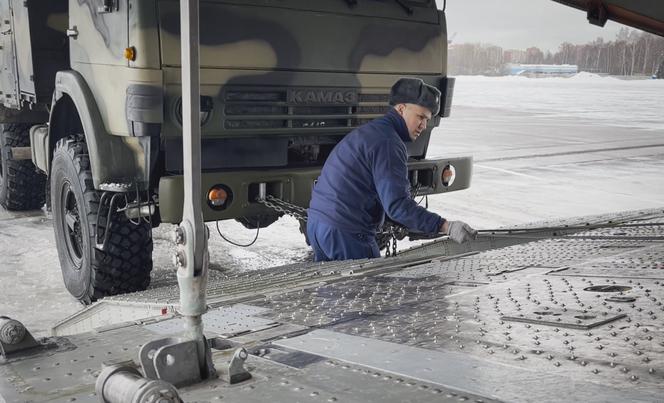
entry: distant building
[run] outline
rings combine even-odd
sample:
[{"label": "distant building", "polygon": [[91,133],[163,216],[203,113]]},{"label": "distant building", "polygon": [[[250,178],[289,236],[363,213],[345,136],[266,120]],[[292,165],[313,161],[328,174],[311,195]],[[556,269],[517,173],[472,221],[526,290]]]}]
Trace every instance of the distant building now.
[{"label": "distant building", "polygon": [[514,64],[510,63],[505,65],[505,70],[506,74],[511,75],[540,76],[564,76],[573,75],[578,73],[578,66],[566,64],[559,65],[543,64]]}]

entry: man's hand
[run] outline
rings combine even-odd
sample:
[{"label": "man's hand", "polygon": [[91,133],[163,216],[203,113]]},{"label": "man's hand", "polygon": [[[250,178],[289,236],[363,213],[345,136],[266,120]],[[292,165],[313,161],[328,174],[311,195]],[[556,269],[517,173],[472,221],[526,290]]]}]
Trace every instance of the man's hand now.
[{"label": "man's hand", "polygon": [[443,225],[441,229],[454,241],[461,244],[466,242],[472,240],[476,239],[477,235],[477,231],[471,227],[467,224],[461,221],[446,221]]}]

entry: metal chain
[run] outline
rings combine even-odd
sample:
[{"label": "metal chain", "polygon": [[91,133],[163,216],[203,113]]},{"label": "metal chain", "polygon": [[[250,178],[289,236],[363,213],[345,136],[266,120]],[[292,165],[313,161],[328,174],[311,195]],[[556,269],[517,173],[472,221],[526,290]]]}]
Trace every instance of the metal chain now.
[{"label": "metal chain", "polygon": [[[307,223],[307,210],[302,207],[275,197],[271,195],[267,195],[265,199],[257,199],[256,201],[278,213],[292,216],[298,220]],[[376,235],[377,239],[383,239],[388,236],[391,239],[387,241],[386,257],[397,256],[397,241],[403,239],[408,235],[408,229],[396,223],[389,222],[385,224],[382,229]]]},{"label": "metal chain", "polygon": [[[405,238],[409,232],[407,228],[395,222],[385,223],[381,232],[377,232],[377,239],[383,239],[387,237],[391,238],[391,246],[390,244],[390,240],[387,241],[386,246],[386,257],[393,257],[397,256],[397,241]],[[411,188],[411,199],[415,199],[420,188],[419,184],[415,187]],[[427,203],[428,205],[428,198]]]},{"label": "metal chain", "polygon": [[387,222],[389,223],[385,223],[381,231],[377,233],[377,239],[383,239],[388,238],[388,241],[386,243],[386,257],[392,257],[397,255],[397,241],[405,238],[408,234],[408,229],[396,223],[392,222]]},{"label": "metal chain", "polygon": [[267,195],[265,199],[257,199],[257,202],[262,204],[271,209],[279,213],[293,216],[300,221],[307,222],[307,212],[305,208],[275,197],[271,195]]}]

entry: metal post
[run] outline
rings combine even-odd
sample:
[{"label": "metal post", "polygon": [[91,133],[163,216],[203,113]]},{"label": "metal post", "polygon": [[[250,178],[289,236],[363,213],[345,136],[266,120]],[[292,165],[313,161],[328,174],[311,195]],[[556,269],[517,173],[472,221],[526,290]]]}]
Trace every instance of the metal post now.
[{"label": "metal post", "polygon": [[205,362],[205,346],[201,316],[206,310],[206,288],[208,269],[207,230],[203,220],[201,206],[201,157],[200,106],[199,19],[199,0],[180,0],[181,22],[181,48],[183,147],[184,194],[183,220],[180,226],[183,236],[181,249],[178,256],[178,270],[177,275],[180,288],[180,312],[185,318],[185,338],[199,342],[199,363]]}]

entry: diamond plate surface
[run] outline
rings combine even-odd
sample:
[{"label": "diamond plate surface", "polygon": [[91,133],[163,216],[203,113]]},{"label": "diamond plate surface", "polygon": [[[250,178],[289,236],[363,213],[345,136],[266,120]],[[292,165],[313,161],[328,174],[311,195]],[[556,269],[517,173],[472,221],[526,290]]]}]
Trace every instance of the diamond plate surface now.
[{"label": "diamond plate surface", "polygon": [[[273,321],[254,317],[265,310],[260,308],[238,304],[209,311],[203,315],[205,333],[220,336],[227,336],[252,331],[260,331],[274,326],[277,324]],[[184,320],[180,318],[162,321],[145,326],[145,329],[160,335],[173,335],[181,333],[184,328]]]},{"label": "diamond plate surface", "polygon": [[[610,261],[619,273],[624,262],[650,270],[659,270],[664,244],[658,241],[588,238],[580,239],[561,238],[508,247],[448,261],[433,261],[381,276],[367,276],[358,281],[338,282],[260,299],[256,304],[270,308],[268,317],[355,336],[439,352],[457,351],[469,357],[512,366],[526,370],[567,377],[578,383],[599,384],[646,393],[664,394],[664,326],[660,316],[664,314],[664,280],[602,276],[601,270]],[[548,323],[544,312],[561,312],[561,323]],[[504,320],[503,316],[522,317],[534,319],[529,323],[517,323]],[[583,267],[588,276],[569,275],[575,267]],[[596,286],[624,291],[608,292],[586,291]],[[614,394],[603,394],[605,401],[621,401]],[[521,379],[515,370],[514,379]],[[633,269],[623,267],[623,273]]]},{"label": "diamond plate surface", "polygon": [[637,250],[632,250],[619,254],[573,266],[566,270],[557,274],[568,276],[604,277],[625,278],[643,278],[664,280],[664,250],[660,244],[650,246],[645,246]]},{"label": "diamond plate surface", "polygon": [[[441,385],[447,385],[467,393],[472,393],[484,396],[491,396],[507,401],[552,401],[551,390],[544,385],[561,386],[568,382],[567,378],[554,374],[545,374],[480,360],[456,352],[438,351],[434,352],[402,345],[322,330],[317,330],[306,335],[278,342],[279,345],[303,350],[351,363],[379,369],[393,374],[426,381]],[[655,395],[590,384],[580,388],[574,388],[571,392],[575,401],[593,402],[620,401],[646,399],[654,399]]]},{"label": "diamond plate surface", "polygon": [[[198,385],[182,388],[178,391],[185,402],[203,402],[222,401],[263,403],[267,401],[286,402],[377,402],[391,401],[414,402],[493,402],[493,399],[444,387],[427,381],[384,373],[368,367],[313,357],[304,365],[298,368],[250,355],[245,365],[252,373],[252,379],[237,385],[229,385],[217,379],[209,380]],[[69,339],[77,348],[67,353],[44,354],[7,365],[0,365],[0,401],[15,402],[82,402],[97,403],[99,399],[95,392],[94,385],[104,363],[120,362],[135,359],[143,342],[154,338],[154,334],[137,325],[92,335],[73,336]],[[213,351],[213,359],[218,369],[224,365],[229,357],[223,353]]]},{"label": "diamond plate surface", "polygon": [[566,310],[552,310],[546,309],[519,314],[515,316],[504,316],[500,319],[507,321],[530,323],[530,324],[560,327],[574,329],[588,330],[626,317],[626,314],[620,314],[610,315],[606,312],[597,312]]}]

